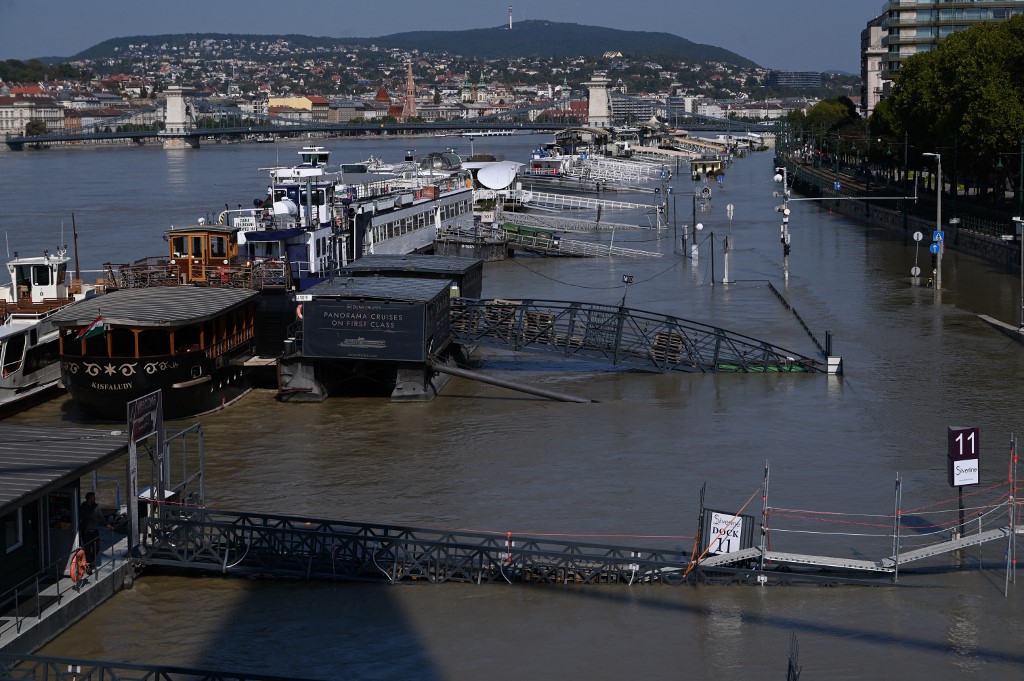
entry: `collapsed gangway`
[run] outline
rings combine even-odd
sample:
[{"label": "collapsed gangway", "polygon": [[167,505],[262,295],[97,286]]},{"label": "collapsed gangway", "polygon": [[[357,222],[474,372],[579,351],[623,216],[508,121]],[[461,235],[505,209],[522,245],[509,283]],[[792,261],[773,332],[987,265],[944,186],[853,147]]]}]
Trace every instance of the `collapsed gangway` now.
[{"label": "collapsed gangway", "polygon": [[451,324],[455,340],[462,345],[500,347],[519,352],[531,351],[604,362],[650,372],[826,372],[839,365],[818,360],[763,341],[713,326],[671,316],[614,306],[578,302],[458,298],[452,301]]}]

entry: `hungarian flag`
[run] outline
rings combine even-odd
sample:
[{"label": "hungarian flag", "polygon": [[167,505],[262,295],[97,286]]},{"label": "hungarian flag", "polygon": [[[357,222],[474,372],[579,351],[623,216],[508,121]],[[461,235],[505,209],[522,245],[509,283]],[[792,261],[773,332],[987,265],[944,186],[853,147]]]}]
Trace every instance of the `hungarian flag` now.
[{"label": "hungarian flag", "polygon": [[99,315],[90,325],[79,332],[76,338],[78,340],[85,340],[92,337],[103,334],[105,331],[102,315]]}]

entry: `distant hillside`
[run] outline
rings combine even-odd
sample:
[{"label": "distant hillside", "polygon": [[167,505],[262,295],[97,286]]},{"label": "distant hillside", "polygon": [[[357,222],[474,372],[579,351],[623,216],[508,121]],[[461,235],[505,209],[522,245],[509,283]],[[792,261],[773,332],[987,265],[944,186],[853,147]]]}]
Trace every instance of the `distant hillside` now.
[{"label": "distant hillside", "polygon": [[693,62],[718,61],[749,67],[757,66],[754,62],[726,49],[697,43],[669,33],[632,31],[538,20],[515,23],[511,32],[507,26],[456,31],[419,31],[394,34],[363,41],[403,49],[418,49],[429,52],[447,51],[469,57],[496,58],[539,56],[599,56],[608,51],[616,51],[635,56],[652,55],[671,57]]},{"label": "distant hillside", "polygon": [[492,59],[536,56],[540,57],[599,56],[606,52],[617,51],[627,56],[672,58],[692,62],[718,61],[745,67],[757,66],[754,62],[726,49],[697,43],[669,33],[632,31],[567,23],[533,20],[516,23],[511,31],[505,26],[454,31],[420,31],[399,33],[373,38],[335,38],[298,35],[261,35],[206,33],[123,37],[107,40],[75,55],[70,59],[95,59],[114,58],[130,44],[148,44],[151,49],[159,46],[184,47],[191,41],[214,40],[233,40],[241,42],[264,42],[284,39],[294,48],[314,50],[342,45],[377,45],[383,47],[438,53],[446,52],[473,58]]}]

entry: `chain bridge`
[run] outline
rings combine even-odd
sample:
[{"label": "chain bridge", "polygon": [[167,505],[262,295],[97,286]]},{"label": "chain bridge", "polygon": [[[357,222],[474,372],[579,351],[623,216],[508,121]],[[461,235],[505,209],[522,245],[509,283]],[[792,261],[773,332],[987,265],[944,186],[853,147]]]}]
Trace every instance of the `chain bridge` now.
[{"label": "chain bridge", "polygon": [[613,306],[576,302],[458,298],[452,301],[451,323],[456,341],[460,344],[499,347],[517,351],[538,352],[606,362],[639,370],[662,373],[672,371],[705,373],[724,372],[828,372],[828,363],[756,339],[713,326],[670,316]]}]

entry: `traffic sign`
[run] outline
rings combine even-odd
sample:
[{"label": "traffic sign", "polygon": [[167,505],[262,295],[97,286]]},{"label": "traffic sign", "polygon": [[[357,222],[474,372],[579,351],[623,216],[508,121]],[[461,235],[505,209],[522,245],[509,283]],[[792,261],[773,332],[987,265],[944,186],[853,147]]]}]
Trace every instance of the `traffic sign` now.
[{"label": "traffic sign", "polygon": [[943,242],[944,240],[944,232],[940,231],[935,231],[933,234],[933,241],[938,242]]},{"label": "traffic sign", "polygon": [[834,190],[839,192],[841,188],[841,184],[838,180],[834,182]]},{"label": "traffic sign", "polygon": [[920,269],[918,266],[914,266],[911,270],[911,276],[916,277],[920,275]]},{"label": "traffic sign", "polygon": [[625,284],[632,284],[633,282],[633,275],[622,275],[622,282]]},{"label": "traffic sign", "polygon": [[939,243],[932,243],[929,248],[931,253],[934,254],[938,254],[940,249],[940,247]]},{"label": "traffic sign", "polygon": [[923,239],[923,235],[921,231],[916,231],[913,235],[914,240],[918,242],[919,242]]}]

